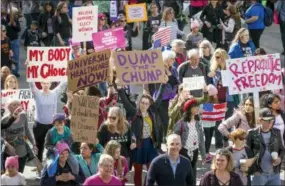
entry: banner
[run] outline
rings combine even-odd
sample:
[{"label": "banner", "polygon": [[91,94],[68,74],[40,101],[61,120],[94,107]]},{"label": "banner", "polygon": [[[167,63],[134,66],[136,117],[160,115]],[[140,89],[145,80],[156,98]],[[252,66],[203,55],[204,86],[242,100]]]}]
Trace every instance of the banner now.
[{"label": "banner", "polygon": [[165,46],[169,44],[171,37],[170,39],[171,32],[171,28],[169,25],[168,27],[160,28],[153,36],[154,41],[160,40],[160,46]]},{"label": "banner", "polygon": [[96,5],[97,6],[78,7],[74,7],[72,10],[72,41],[75,42],[80,42],[91,41],[92,39],[92,33],[93,33],[97,32],[98,26],[98,6]]},{"label": "banner", "polygon": [[148,20],[146,8],[146,4],[144,3],[139,3],[141,4],[137,4],[127,5],[125,6],[127,22],[130,23],[134,22],[138,22],[147,21]]},{"label": "banner", "polygon": [[95,144],[95,142],[96,144],[99,113],[99,97],[91,96],[82,96],[74,95],[73,98],[72,102],[71,121],[70,127],[73,134],[73,140],[79,142],[83,142]]},{"label": "banner", "polygon": [[[227,78],[231,80],[232,83],[228,86],[230,95],[257,92],[268,90],[282,89],[282,78],[281,65],[280,54],[270,54],[268,55],[258,56],[244,57],[246,58],[231,59],[226,61],[227,71],[226,69]],[[228,81],[225,82],[228,84]]]},{"label": "banner", "polygon": [[124,35],[124,31],[123,28],[114,28],[116,29],[111,29],[102,31],[95,33],[92,34],[93,41],[94,47],[96,52],[108,49],[112,50],[118,48],[124,48],[126,47],[126,43]]},{"label": "banner", "polygon": [[165,81],[165,69],[162,58],[162,54],[160,50],[151,50],[149,51],[130,51],[118,52],[114,53],[114,58],[116,69],[116,75],[119,80],[119,84],[124,85],[144,84],[159,83]]},{"label": "banner", "polygon": [[111,53],[110,50],[103,50],[105,51],[97,52],[93,53],[89,55],[80,57],[80,58],[72,60],[68,62],[68,89],[72,91],[75,91],[84,87],[86,87],[100,82],[107,81],[107,79],[109,75],[109,61]]},{"label": "banner", "polygon": [[38,82],[47,81],[52,82],[67,81],[66,71],[68,59],[69,61],[71,54],[71,48],[67,47],[28,47],[27,50],[27,59],[28,63],[26,71],[27,77],[27,82]]},{"label": "banner", "polygon": [[205,77],[203,76],[197,76],[199,77],[195,77],[183,78],[183,90],[200,90],[204,88],[206,84],[205,83]]},{"label": "banner", "polygon": [[210,103],[205,103],[207,104],[203,104],[203,111],[201,115],[201,119],[203,122],[201,123],[208,122],[219,121],[224,120],[227,109],[227,103],[214,104]]},{"label": "banner", "polygon": [[110,19],[112,22],[116,22],[118,19],[118,8],[117,1],[115,0],[111,0],[110,3]]},{"label": "banner", "polygon": [[7,104],[9,100],[19,100],[21,103],[24,110],[25,110],[27,114],[28,122],[34,122],[35,110],[35,103],[33,95],[31,90],[29,89],[18,89],[16,90],[2,90],[1,93],[1,117],[5,116],[5,115],[9,114],[9,111],[7,107]]}]

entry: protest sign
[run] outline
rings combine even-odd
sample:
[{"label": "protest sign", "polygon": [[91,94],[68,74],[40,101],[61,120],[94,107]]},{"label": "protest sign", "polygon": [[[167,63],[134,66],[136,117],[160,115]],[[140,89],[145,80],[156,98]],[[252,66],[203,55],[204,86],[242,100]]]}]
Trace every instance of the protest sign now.
[{"label": "protest sign", "polygon": [[112,50],[118,48],[124,48],[126,47],[126,43],[124,35],[124,31],[123,28],[114,28],[116,29],[111,29],[102,31],[95,33],[92,34],[93,42],[96,53],[97,52],[108,49]]},{"label": "protest sign", "polygon": [[171,32],[171,28],[169,25],[168,27],[160,28],[153,36],[154,41],[160,40],[160,44],[161,46],[165,46],[169,44],[171,37],[170,39]]},{"label": "protest sign", "polygon": [[71,121],[70,127],[73,134],[73,139],[78,142],[84,142],[94,144],[96,144],[99,113],[99,97],[91,96],[80,96],[74,95],[72,102]]},{"label": "protest sign", "polygon": [[198,77],[193,77],[183,78],[183,90],[199,90],[204,88],[205,86],[205,80],[204,76],[196,76]]},{"label": "protest sign", "polygon": [[10,100],[19,100],[23,108],[26,112],[27,114],[28,122],[34,122],[35,108],[35,103],[33,95],[31,90],[29,89],[18,89],[16,90],[2,90],[1,93],[1,115],[2,117],[8,114],[9,114],[8,107],[7,109],[7,104],[9,101]]},{"label": "protest sign", "polygon": [[109,76],[109,61],[111,53],[110,50],[103,50],[105,51],[97,52],[93,53],[89,55],[80,57],[80,58],[72,60],[68,62],[68,89],[72,91],[75,91],[81,88],[95,84],[104,81],[106,81]]},{"label": "protest sign", "polygon": [[47,81],[51,82],[58,81],[56,82],[63,81],[67,81],[66,71],[68,59],[69,61],[71,54],[71,48],[67,47],[28,47],[27,52],[27,59],[28,63],[26,71],[27,77],[27,82],[36,82]]},{"label": "protest sign", "polygon": [[84,7],[74,7],[72,10],[72,17],[73,15],[72,24],[72,41],[76,42],[80,42],[91,41],[92,39],[92,33],[93,33],[97,32],[98,26],[98,6],[88,6]]},{"label": "protest sign", "polygon": [[148,51],[132,51],[118,52],[114,53],[114,60],[116,68],[116,75],[119,80],[119,84],[124,85],[144,84],[157,83],[163,82],[165,79],[165,68],[163,63],[161,51],[159,50],[152,50]]},{"label": "protest sign", "polygon": [[226,71],[227,75],[226,77],[230,79],[232,83],[229,87],[229,91],[230,95],[247,93],[258,92],[266,90],[273,90],[282,88],[282,81],[281,62],[279,54],[268,54],[270,55],[257,56],[245,57],[247,58],[230,59],[226,61],[227,70]]},{"label": "protest sign", "polygon": [[139,3],[141,4],[137,4],[127,5],[125,6],[126,12],[125,10],[126,14],[127,21],[128,23],[137,22],[146,21],[148,20],[146,8],[146,4],[144,3]]}]

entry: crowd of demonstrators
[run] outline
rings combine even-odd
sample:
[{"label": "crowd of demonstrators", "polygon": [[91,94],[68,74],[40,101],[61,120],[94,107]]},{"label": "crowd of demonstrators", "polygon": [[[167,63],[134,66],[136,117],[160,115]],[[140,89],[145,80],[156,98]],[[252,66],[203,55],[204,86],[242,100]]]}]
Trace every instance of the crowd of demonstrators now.
[{"label": "crowd of demonstrators", "polygon": [[[255,118],[254,102],[252,96],[231,95],[228,87],[223,87],[222,71],[227,69],[226,60],[267,54],[260,46],[260,38],[266,26],[265,21],[267,13],[260,1],[243,2],[232,0],[162,1],[147,1],[148,19],[143,25],[143,50],[153,49],[153,35],[161,28],[171,26],[170,40],[167,46],[161,46],[162,58],[165,69],[164,82],[137,86],[143,88],[142,92],[136,91],[136,86],[121,86],[116,76],[116,70],[112,51],[110,61],[112,80],[107,82],[101,82],[76,91],[68,90],[66,81],[58,83],[45,81],[29,84],[35,101],[35,122],[33,126],[33,136],[28,127],[27,113],[22,108],[20,100],[7,101],[7,114],[1,118],[1,182],[16,185],[26,185],[23,173],[26,163],[36,157],[44,168],[40,172],[40,185],[126,185],[130,180],[130,170],[134,171],[133,178],[135,186],[168,185],[196,185],[199,178],[197,174],[197,165],[200,159],[202,164],[212,163],[211,169],[201,177],[200,186],[227,185],[231,186],[254,185],[281,185],[280,172],[284,168],[285,118],[285,81],[283,83],[284,89],[261,92],[259,118]],[[49,46],[58,47],[67,46],[71,47],[71,60],[94,53],[95,49],[92,40],[85,43],[75,42],[72,38],[72,8],[77,7],[98,5],[98,32],[115,28],[123,28],[126,48],[117,48],[114,52],[134,51],[133,38],[140,35],[140,23],[128,23],[124,5],[145,2],[140,0],[116,1],[118,10],[117,20],[110,19],[110,1],[77,0],[73,1],[60,0],[43,1],[33,0],[22,3],[22,12],[26,21],[26,27],[22,37],[25,47],[38,47]],[[6,91],[19,90],[18,78],[20,47],[19,37],[20,27],[18,13],[1,10],[1,17],[1,88]],[[92,144],[85,141],[75,141],[71,125],[74,96],[95,96],[99,98],[99,113],[97,127],[96,143]],[[225,119],[218,121],[206,121],[202,119],[204,105],[226,103]],[[267,5],[273,8],[280,22],[281,37],[284,46],[285,3],[277,1]],[[205,83],[203,89],[189,91],[183,85],[183,78],[202,76]],[[189,24],[190,32],[187,36],[183,30],[186,24],[185,19],[187,15],[183,15],[183,4],[189,11]],[[58,113],[58,99],[63,103],[62,109],[64,113]],[[212,137],[214,137],[216,153],[211,152]],[[143,169],[146,165],[147,176],[143,179]],[[282,69],[283,79],[285,80],[285,69]],[[166,141],[166,150],[162,147]]]}]

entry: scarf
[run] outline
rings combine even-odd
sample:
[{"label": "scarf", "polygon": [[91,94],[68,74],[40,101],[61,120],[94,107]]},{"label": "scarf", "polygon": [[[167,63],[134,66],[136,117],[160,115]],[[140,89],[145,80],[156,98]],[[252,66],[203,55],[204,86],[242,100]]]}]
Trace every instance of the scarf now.
[{"label": "scarf", "polygon": [[53,137],[52,141],[54,145],[59,141],[64,140],[70,138],[68,137],[72,135],[71,134],[70,129],[66,126],[64,126],[64,133],[62,134],[58,134],[58,133],[55,127],[52,127],[51,131],[52,135],[52,139]]}]

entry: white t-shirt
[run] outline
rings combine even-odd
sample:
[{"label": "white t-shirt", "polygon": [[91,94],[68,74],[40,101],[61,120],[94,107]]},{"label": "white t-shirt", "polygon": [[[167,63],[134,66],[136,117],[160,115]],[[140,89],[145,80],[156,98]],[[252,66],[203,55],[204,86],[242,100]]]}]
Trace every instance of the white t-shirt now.
[{"label": "white t-shirt", "polygon": [[285,124],[280,114],[275,117],[275,122],[273,126],[273,128],[279,129],[280,130],[282,142],[282,143],[284,147],[284,141],[283,137],[285,128],[284,124]]},{"label": "white t-shirt", "polygon": [[21,173],[19,173],[13,177],[9,177],[8,175],[4,174],[1,176],[1,184],[2,186],[9,185],[26,185],[26,181],[24,175]]},{"label": "white t-shirt", "polygon": [[196,121],[192,121],[189,123],[188,121],[187,124],[189,128],[189,132],[187,140],[185,146],[187,147],[184,147],[188,150],[188,154],[191,159],[193,159],[193,151],[199,148],[198,132],[197,132],[196,128],[195,124],[196,126]]}]

